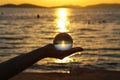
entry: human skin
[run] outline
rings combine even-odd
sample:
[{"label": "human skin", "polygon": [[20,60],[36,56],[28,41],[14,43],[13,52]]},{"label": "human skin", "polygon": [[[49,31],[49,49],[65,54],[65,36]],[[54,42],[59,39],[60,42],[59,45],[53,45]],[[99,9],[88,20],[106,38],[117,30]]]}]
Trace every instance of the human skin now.
[{"label": "human skin", "polygon": [[44,58],[50,57],[53,58],[57,58],[61,59],[72,54],[76,52],[83,51],[83,49],[79,47],[73,48],[69,50],[63,51],[57,50],[55,49],[53,44],[49,44],[45,46],[37,49],[25,54],[20,55],[9,60],[1,63],[0,66],[0,79],[3,80],[7,80],[12,77],[16,75],[21,72],[27,68],[31,66],[38,61]]}]

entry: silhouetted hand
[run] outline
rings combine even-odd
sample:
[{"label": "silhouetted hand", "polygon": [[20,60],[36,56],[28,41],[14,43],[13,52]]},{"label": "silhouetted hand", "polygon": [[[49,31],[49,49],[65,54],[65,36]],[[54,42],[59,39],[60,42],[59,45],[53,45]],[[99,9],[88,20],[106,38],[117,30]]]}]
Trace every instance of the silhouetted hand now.
[{"label": "silhouetted hand", "polygon": [[73,48],[69,50],[64,51],[56,50],[53,44],[50,44],[45,46],[30,52],[29,53],[18,56],[15,57],[11,59],[0,64],[0,79],[3,80],[7,80],[12,77],[21,72],[25,69],[32,65],[38,61],[44,58],[48,57],[57,58],[61,59],[74,53],[79,51],[83,51],[83,49],[79,47]]},{"label": "silhouetted hand", "polygon": [[49,44],[43,47],[44,52],[44,56],[47,57],[57,58],[61,59],[74,53],[77,52],[83,51],[83,48],[78,47],[70,49],[71,50],[67,50],[63,51],[55,49],[54,45],[53,44]]}]

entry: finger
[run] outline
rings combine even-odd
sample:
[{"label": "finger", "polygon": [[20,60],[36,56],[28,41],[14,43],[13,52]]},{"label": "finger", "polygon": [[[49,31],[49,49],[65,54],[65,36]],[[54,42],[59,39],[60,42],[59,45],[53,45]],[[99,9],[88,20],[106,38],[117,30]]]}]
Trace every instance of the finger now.
[{"label": "finger", "polygon": [[72,54],[76,52],[84,51],[83,50],[83,48],[77,47],[76,48],[72,48],[72,49],[66,51],[62,51],[62,53],[66,53],[62,55],[64,56],[59,57],[60,59],[64,59],[63,58]]},{"label": "finger", "polygon": [[83,48],[79,47],[75,47],[77,48],[72,48],[71,50],[74,54],[74,52],[78,52],[83,51]]},{"label": "finger", "polygon": [[73,54],[73,53],[83,51],[83,48],[79,47],[75,47],[77,48],[73,48],[69,50],[68,51],[68,55]]},{"label": "finger", "polygon": [[53,44],[47,44],[49,45],[45,45],[48,46],[53,46]]}]

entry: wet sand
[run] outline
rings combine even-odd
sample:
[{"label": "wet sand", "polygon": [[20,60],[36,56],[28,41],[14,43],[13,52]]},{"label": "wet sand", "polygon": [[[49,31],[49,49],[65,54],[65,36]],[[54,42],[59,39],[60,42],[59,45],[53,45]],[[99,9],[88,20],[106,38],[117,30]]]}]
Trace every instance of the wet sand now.
[{"label": "wet sand", "polygon": [[115,71],[101,70],[95,70],[84,68],[78,68],[80,69],[71,70],[71,73],[37,73],[33,72],[35,73],[31,72],[25,72],[21,73],[14,77],[8,80],[120,80],[120,71]]}]

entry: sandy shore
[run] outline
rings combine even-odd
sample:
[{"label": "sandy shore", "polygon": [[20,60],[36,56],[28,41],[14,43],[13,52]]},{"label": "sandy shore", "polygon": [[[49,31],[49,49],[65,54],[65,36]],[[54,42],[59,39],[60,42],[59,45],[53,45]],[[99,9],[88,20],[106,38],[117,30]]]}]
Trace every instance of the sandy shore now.
[{"label": "sandy shore", "polygon": [[71,70],[71,73],[40,73],[26,72],[21,73],[14,77],[8,80],[120,80],[120,71],[114,71],[100,70],[93,70],[85,68],[80,68],[76,70]]}]

